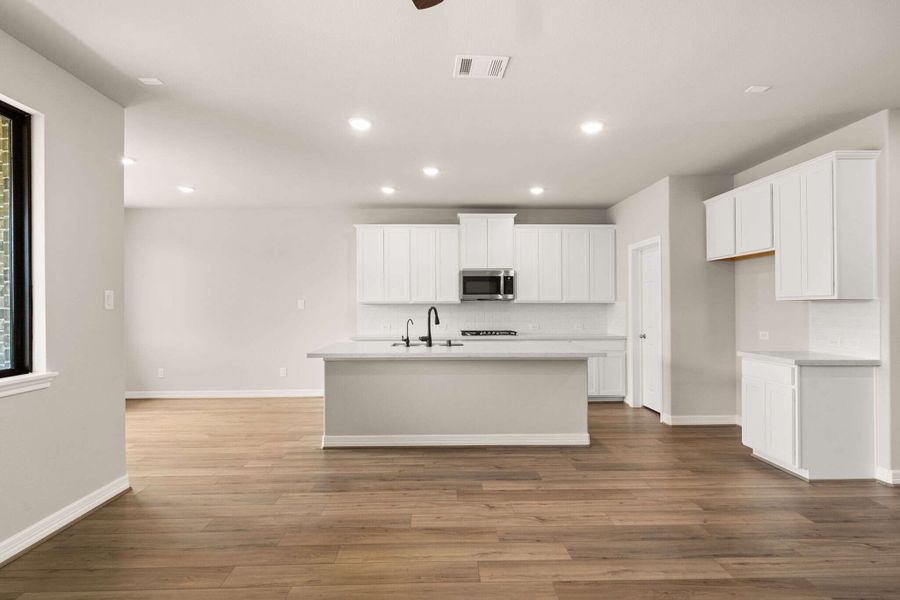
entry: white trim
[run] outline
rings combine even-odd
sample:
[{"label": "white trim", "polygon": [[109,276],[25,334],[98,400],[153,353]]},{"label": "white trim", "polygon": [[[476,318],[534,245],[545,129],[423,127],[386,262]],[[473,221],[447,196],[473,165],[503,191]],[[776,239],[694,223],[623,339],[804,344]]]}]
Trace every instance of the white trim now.
[{"label": "white trim", "polygon": [[565,433],[563,434],[502,434],[418,435],[322,435],[322,448],[339,447],[392,447],[415,446],[581,446],[590,445],[589,433]]},{"label": "white trim", "polygon": [[130,488],[129,480],[127,474],[101,487],[8,538],[0,542],[0,565],[21,554],[48,537],[63,529],[72,523]]},{"label": "white trim", "polygon": [[900,470],[893,470],[877,466],[875,476],[876,480],[889,485],[900,485]]},{"label": "white trim", "polygon": [[181,399],[202,398],[233,399],[248,398],[284,398],[307,397],[324,397],[324,389],[266,389],[264,390],[195,390],[173,391],[168,390],[152,391],[125,391],[125,399]]},{"label": "white trim", "polygon": [[674,416],[663,412],[661,415],[661,422],[668,425],[677,426],[688,426],[693,425],[700,426],[723,425],[741,425],[741,417],[737,415],[678,415]]},{"label": "white trim", "polygon": [[0,397],[5,397],[40,390],[50,387],[52,380],[59,374],[56,372],[44,372],[40,373],[31,373],[0,378]]},{"label": "white trim", "polygon": [[621,402],[625,401],[625,398],[621,396],[588,396],[588,403],[602,403]]}]

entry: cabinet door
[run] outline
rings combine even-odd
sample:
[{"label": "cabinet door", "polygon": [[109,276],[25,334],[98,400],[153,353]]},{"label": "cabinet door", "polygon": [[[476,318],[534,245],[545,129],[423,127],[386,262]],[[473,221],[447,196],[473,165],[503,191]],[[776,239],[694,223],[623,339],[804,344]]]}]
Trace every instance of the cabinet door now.
[{"label": "cabinet door", "polygon": [[773,246],[772,203],[770,183],[760,185],[739,191],[735,195],[736,231],[736,253],[740,254],[770,250]]},{"label": "cabinet door", "polygon": [[436,246],[436,230],[429,228],[412,228],[410,234],[411,258],[411,301],[416,302],[431,302],[436,300],[436,269],[437,265]]},{"label": "cabinet door", "polygon": [[803,295],[807,297],[826,297],[834,295],[834,215],[832,165],[831,160],[810,166],[801,173],[802,197],[802,213],[805,223],[803,230],[804,237],[803,260]]},{"label": "cabinet door", "polygon": [[563,302],[585,303],[590,301],[590,274],[591,276],[590,233],[589,228],[563,228],[562,235]]},{"label": "cabinet door", "polygon": [[600,365],[601,357],[595,357],[593,358],[588,358],[587,362],[588,378],[588,396],[600,396],[599,377]]},{"label": "cabinet door", "polygon": [[515,233],[515,248],[516,256],[514,266],[516,273],[515,277],[516,297],[516,302],[537,302],[540,298],[539,276],[540,278],[539,263],[540,250],[539,239],[539,230],[534,228],[516,228]]},{"label": "cabinet door", "polygon": [[765,410],[766,406],[765,383],[762,379],[744,376],[742,380],[742,443],[746,446],[752,448],[756,451],[765,453]]},{"label": "cabinet door", "polygon": [[562,302],[562,237],[561,230],[557,228],[540,228],[539,233],[539,255],[538,259],[539,269],[539,296],[541,302]]},{"label": "cabinet door", "polygon": [[385,228],[384,233],[384,300],[391,302],[408,302],[410,298],[410,229],[399,228]]},{"label": "cabinet door", "polygon": [[615,302],[616,257],[615,238],[615,230],[611,228],[590,228],[590,302],[609,303]]},{"label": "cabinet door", "polygon": [[598,385],[598,395],[605,396],[625,396],[626,367],[625,362],[625,353],[618,352],[616,353],[609,353],[604,357],[599,358]]},{"label": "cabinet door", "polygon": [[796,466],[795,447],[795,412],[794,391],[792,387],[787,385],[765,382],[765,454],[769,457],[786,465]]},{"label": "cabinet door", "polygon": [[457,227],[451,228],[438,228],[436,233],[437,237],[436,251],[437,255],[436,281],[437,293],[436,300],[440,302],[459,302],[459,231]]},{"label": "cabinet door", "polygon": [[488,224],[486,218],[460,218],[461,268],[488,268]]},{"label": "cabinet door", "polygon": [[776,298],[800,298],[803,293],[802,277],[803,251],[803,222],[801,204],[801,193],[800,174],[794,173],[777,179],[773,183],[774,224],[776,279]]},{"label": "cabinet door", "polygon": [[735,205],[733,196],[726,196],[706,202],[707,248],[707,259],[712,260],[726,257],[735,256]]},{"label": "cabinet door", "polygon": [[514,263],[514,217],[493,217],[487,219],[487,268],[511,268]]},{"label": "cabinet door", "polygon": [[357,228],[357,290],[358,302],[362,303],[384,301],[384,263],[383,228]]}]

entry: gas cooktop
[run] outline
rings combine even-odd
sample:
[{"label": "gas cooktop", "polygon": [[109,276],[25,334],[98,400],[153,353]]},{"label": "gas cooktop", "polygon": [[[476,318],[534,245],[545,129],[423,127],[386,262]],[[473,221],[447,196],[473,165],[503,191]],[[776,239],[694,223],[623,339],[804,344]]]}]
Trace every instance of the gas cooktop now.
[{"label": "gas cooktop", "polygon": [[467,336],[516,336],[517,332],[513,330],[462,330],[460,335]]}]

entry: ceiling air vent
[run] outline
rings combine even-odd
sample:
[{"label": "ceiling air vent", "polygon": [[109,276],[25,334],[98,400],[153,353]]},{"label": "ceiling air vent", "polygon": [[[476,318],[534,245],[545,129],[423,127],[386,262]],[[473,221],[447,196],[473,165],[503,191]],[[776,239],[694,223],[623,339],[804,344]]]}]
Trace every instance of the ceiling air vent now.
[{"label": "ceiling air vent", "polygon": [[454,77],[461,78],[481,78],[498,79],[503,77],[509,60],[509,56],[487,56],[465,55],[457,55],[455,58]]}]

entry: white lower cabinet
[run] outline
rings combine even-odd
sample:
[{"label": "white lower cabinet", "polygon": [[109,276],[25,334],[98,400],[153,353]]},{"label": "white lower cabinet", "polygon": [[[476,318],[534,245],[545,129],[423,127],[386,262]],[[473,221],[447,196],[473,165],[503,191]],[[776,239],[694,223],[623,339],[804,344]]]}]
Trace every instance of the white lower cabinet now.
[{"label": "white lower cabinet", "polygon": [[744,358],[742,362],[742,443],[753,450],[754,456],[808,480],[874,478],[874,368],[865,366],[808,366]]},{"label": "white lower cabinet", "polygon": [[626,393],[626,371],[625,352],[608,352],[605,356],[588,359],[588,391],[590,397],[624,397]]}]

